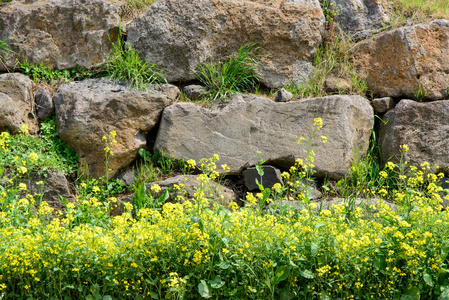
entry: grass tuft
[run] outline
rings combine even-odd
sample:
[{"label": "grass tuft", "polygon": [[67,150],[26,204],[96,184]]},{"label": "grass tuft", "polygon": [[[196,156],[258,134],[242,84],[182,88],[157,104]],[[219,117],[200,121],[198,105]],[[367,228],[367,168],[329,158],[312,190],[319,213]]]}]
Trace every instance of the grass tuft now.
[{"label": "grass tuft", "polygon": [[260,63],[255,59],[259,56],[255,54],[260,48],[254,42],[253,44],[241,46],[237,54],[230,57],[224,61],[206,63],[198,66],[195,75],[199,81],[210,89],[206,97],[210,101],[222,100],[232,94],[239,92],[249,92],[253,90],[258,86],[260,78],[256,73]]}]

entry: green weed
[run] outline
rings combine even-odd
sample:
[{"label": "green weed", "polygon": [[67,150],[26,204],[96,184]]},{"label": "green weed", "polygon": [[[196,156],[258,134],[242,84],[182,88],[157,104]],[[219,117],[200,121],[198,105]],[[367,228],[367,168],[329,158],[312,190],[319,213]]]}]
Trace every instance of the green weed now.
[{"label": "green weed", "polygon": [[196,78],[204,85],[210,89],[206,97],[211,102],[218,100],[223,100],[230,95],[239,92],[249,92],[256,88],[260,79],[260,78],[256,73],[260,63],[256,60],[257,55],[254,53],[261,49],[255,44],[251,44],[249,45],[241,46],[237,54],[230,57],[226,60],[217,62],[218,63],[212,62],[197,66],[197,70],[195,73]]},{"label": "green weed", "polygon": [[126,82],[132,87],[140,89],[145,89],[148,84],[166,82],[161,70],[156,67],[156,65],[140,60],[136,51],[122,41],[122,35],[120,31],[119,37],[115,43],[113,43],[113,47],[106,61],[101,64],[100,68],[106,76],[116,80]]},{"label": "green weed", "polygon": [[122,19],[128,20],[133,19],[138,15],[146,11],[151,5],[157,1],[158,0],[128,0],[126,4],[124,6],[122,12]]},{"label": "green weed", "polygon": [[41,172],[49,169],[67,174],[72,173],[76,168],[77,155],[72,150],[68,149],[62,141],[58,137],[54,129],[54,123],[48,119],[43,125],[41,134],[41,138],[33,137],[28,135],[28,128],[26,125],[22,126],[21,133],[16,135],[11,135],[7,132],[2,132],[0,139],[0,168],[6,168],[10,167],[18,171],[22,174],[37,171]]},{"label": "green weed", "polygon": [[415,99],[418,102],[422,102],[426,100],[428,95],[426,90],[422,87],[421,83],[419,83],[418,90],[415,92],[413,92]]},{"label": "green weed", "polygon": [[71,69],[61,70],[52,70],[41,63],[39,66],[31,65],[26,61],[22,63],[18,61],[19,68],[18,68],[20,72],[31,77],[35,82],[42,81],[52,84],[63,83],[75,80],[80,80],[93,77],[97,74],[93,71],[87,71],[81,67],[77,66]]}]

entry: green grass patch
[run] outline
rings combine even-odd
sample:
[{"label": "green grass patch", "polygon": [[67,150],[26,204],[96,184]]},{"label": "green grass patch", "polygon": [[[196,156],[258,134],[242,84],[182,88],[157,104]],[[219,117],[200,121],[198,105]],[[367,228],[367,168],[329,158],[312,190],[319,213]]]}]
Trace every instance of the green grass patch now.
[{"label": "green grass patch", "polygon": [[256,59],[258,55],[254,54],[261,48],[254,44],[241,46],[237,54],[232,56],[225,60],[217,62],[211,62],[197,66],[197,70],[195,73],[196,78],[204,85],[210,89],[206,97],[209,102],[213,102],[217,100],[225,100],[228,96],[237,92],[249,92],[253,90],[258,86],[260,78],[256,73],[260,63]]},{"label": "green grass patch", "polygon": [[100,68],[103,74],[112,79],[124,82],[137,89],[145,89],[148,84],[158,83],[162,83],[166,82],[161,70],[154,65],[140,59],[137,52],[128,45],[125,44],[122,40],[122,35],[120,32],[119,37],[115,43],[113,43],[113,47],[106,61],[101,64]]},{"label": "green grass patch", "polygon": [[75,80],[80,80],[93,77],[97,74],[93,71],[89,71],[79,66],[77,66],[71,69],[61,70],[52,70],[41,63],[40,65],[31,65],[26,61],[22,63],[18,62],[18,71],[30,77],[36,82],[43,81],[55,85],[59,83],[64,83]]}]

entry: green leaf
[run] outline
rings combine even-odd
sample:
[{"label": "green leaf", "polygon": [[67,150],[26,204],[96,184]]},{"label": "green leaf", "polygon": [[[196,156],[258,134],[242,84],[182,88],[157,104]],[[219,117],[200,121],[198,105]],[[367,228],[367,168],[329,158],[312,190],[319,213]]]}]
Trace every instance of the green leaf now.
[{"label": "green leaf", "polygon": [[300,273],[300,275],[307,279],[311,279],[315,278],[315,276],[312,271],[308,270],[301,270]]},{"label": "green leaf", "polygon": [[152,291],[150,291],[150,295],[152,299],[159,299],[158,294],[156,292]]},{"label": "green leaf", "polygon": [[214,279],[209,281],[210,286],[215,289],[218,289],[224,286],[225,284],[224,280],[223,282],[220,276],[218,274]]},{"label": "green leaf", "polygon": [[221,269],[225,270],[229,268],[231,266],[229,262],[223,262],[225,261],[221,262],[218,264],[217,263],[217,267],[219,267]]},{"label": "green leaf", "polygon": [[315,242],[312,242],[311,245],[311,255],[313,256],[317,255],[317,254],[319,250],[319,243]]},{"label": "green leaf", "polygon": [[438,300],[449,300],[449,286],[442,286],[441,289],[442,292],[439,297]]},{"label": "green leaf", "polygon": [[401,297],[401,300],[419,300],[420,298],[420,292],[418,287],[409,287]]},{"label": "green leaf", "polygon": [[427,285],[430,285],[428,286],[433,287],[434,285],[434,281],[433,283],[432,276],[430,274],[426,273],[424,273],[423,276],[423,278]]},{"label": "green leaf", "polygon": [[164,191],[162,195],[158,198],[158,202],[159,204],[163,204],[168,200],[170,195],[169,196],[169,191],[168,189]]},{"label": "green leaf", "polygon": [[287,279],[289,274],[290,268],[289,266],[283,265],[285,266],[281,266],[276,269],[275,276],[273,284],[275,285]]},{"label": "green leaf", "polygon": [[199,284],[198,285],[198,290],[200,295],[204,298],[209,298],[211,297],[209,293],[209,289],[205,280],[201,280]]}]

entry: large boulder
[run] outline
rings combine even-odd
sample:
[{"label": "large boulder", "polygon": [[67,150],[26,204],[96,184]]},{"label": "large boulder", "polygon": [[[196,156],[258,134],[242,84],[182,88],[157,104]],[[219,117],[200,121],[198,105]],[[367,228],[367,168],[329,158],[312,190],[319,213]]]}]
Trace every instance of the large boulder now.
[{"label": "large boulder", "polygon": [[66,142],[67,146],[79,153],[81,162],[88,163],[90,176],[99,177],[106,174],[104,155],[105,141],[101,140],[103,136],[107,136],[112,131],[116,131],[117,144],[111,148],[113,155],[109,160],[108,166],[111,170],[108,175],[113,176],[117,174],[118,170],[127,166],[136,158],[138,150],[146,145],[146,135],[154,126],[158,122],[163,109],[173,101],[179,93],[179,88],[168,85],[164,88],[150,86],[148,90],[144,92],[129,88],[125,85],[119,84],[107,79],[97,79],[78,82],[73,82],[61,85],[53,98],[55,106],[57,129],[62,140]]},{"label": "large boulder", "polygon": [[335,20],[343,31],[352,35],[355,40],[360,40],[366,38],[372,31],[380,29],[383,25],[383,22],[387,21],[387,18],[383,11],[380,1],[376,0],[330,0],[329,3],[332,3],[336,14]]},{"label": "large boulder", "polygon": [[[340,95],[309,99],[296,102],[274,102],[269,99],[252,95],[234,95],[229,104],[223,108],[206,109],[191,103],[177,103],[165,109],[162,118],[154,149],[173,157],[199,160],[210,157],[214,154],[219,154],[221,164],[228,164],[231,174],[237,174],[246,166],[255,164],[260,160],[256,157],[257,151],[262,151],[261,158],[275,165],[288,167],[294,164],[296,158],[305,158],[304,143],[297,145],[300,137],[308,139],[313,129],[314,118],[321,117],[324,125],[311,144],[315,153],[315,166],[318,176],[327,176],[337,179],[344,175],[356,153],[363,154],[367,148],[373,125],[373,111],[368,100],[359,96],[344,96]],[[322,144],[320,135],[328,137],[328,143]]]},{"label": "large boulder", "polygon": [[220,60],[236,52],[242,44],[257,42],[264,50],[260,52],[267,55],[259,58],[262,68],[260,72],[266,85],[270,87],[281,87],[287,80],[302,81],[310,75],[313,69],[312,62],[317,48],[321,42],[321,32],[324,27],[324,17],[318,0],[289,0],[283,1],[245,0],[160,0],[151,6],[149,10],[134,21],[130,26],[128,32],[128,41],[130,46],[140,52],[142,59],[146,59],[164,69],[168,81],[187,81],[195,78],[193,74],[199,64]]},{"label": "large boulder", "polygon": [[37,118],[35,114],[35,110],[33,90],[35,85],[27,76],[17,73],[8,73],[0,75],[0,132],[8,130],[12,133],[18,133],[22,125],[27,125],[30,133],[37,133],[38,129],[38,125]]},{"label": "large boulder", "polygon": [[391,159],[393,161],[398,162],[400,158],[400,146],[405,144],[410,148],[405,154],[404,159],[411,165],[419,165],[425,161],[431,164],[440,166],[439,171],[449,174],[448,170],[449,162],[449,101],[439,101],[427,103],[420,103],[410,100],[401,100],[396,106],[394,110],[388,111],[383,118],[386,123],[380,132],[379,137],[380,147],[384,161]]},{"label": "large boulder", "polygon": [[16,64],[16,59],[37,65],[42,64],[53,69],[65,69],[72,68],[78,65],[84,68],[90,68],[95,64],[102,62],[107,56],[111,48],[111,42],[117,38],[120,19],[120,7],[109,3],[105,0],[39,0],[35,1],[15,0],[0,7],[0,40],[7,39],[8,47],[16,53],[3,53],[6,59],[5,64],[0,64],[0,70],[5,70],[5,67],[12,69]]},{"label": "large boulder", "polygon": [[422,95],[426,94],[426,98],[433,100],[443,99],[448,96],[449,78],[449,20],[436,20],[412,26],[403,27],[378,34],[371,39],[360,43],[353,48],[354,61],[362,76],[368,78],[368,86],[374,95],[382,97],[392,97],[415,98],[418,91],[422,90]]}]

